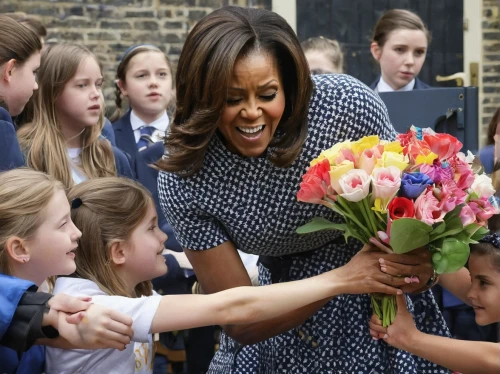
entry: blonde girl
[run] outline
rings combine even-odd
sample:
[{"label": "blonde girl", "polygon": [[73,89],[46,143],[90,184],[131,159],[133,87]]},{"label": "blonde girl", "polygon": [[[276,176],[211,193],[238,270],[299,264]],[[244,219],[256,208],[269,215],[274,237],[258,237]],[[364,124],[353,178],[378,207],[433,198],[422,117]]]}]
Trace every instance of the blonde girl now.
[{"label": "blonde girl", "polygon": [[26,156],[26,164],[33,169],[46,172],[62,182],[67,188],[87,179],[114,175],[118,174],[132,177],[130,165],[125,155],[114,147],[100,135],[104,124],[102,89],[103,79],[100,64],[94,55],[85,47],[77,45],[58,44],[49,47],[43,53],[41,66],[38,73],[39,89],[34,96],[34,121],[20,129],[18,136],[21,147]]},{"label": "blonde girl", "polygon": [[[32,324],[50,325],[58,330],[60,335],[67,339],[44,339],[37,342],[59,346],[71,346],[93,348],[112,347],[122,349],[128,343],[131,332],[129,319],[121,314],[88,304],[91,298],[87,297],[76,301],[76,310],[70,306],[70,312],[87,309],[84,314],[70,318],[69,323],[78,323],[84,315],[89,323],[69,324],[65,314],[57,311],[64,299],[64,294],[53,299],[42,293],[31,294],[27,303],[20,302],[21,308],[14,313],[17,284],[26,284],[35,289],[47,278],[56,275],[69,275],[75,271],[75,250],[81,233],[71,221],[69,203],[62,183],[43,173],[23,168],[0,173],[0,271],[2,275],[2,287],[14,286],[14,289],[2,290],[2,323],[10,314],[9,325],[15,325],[5,329],[0,348],[0,372],[37,373],[43,369],[43,347],[33,347],[25,353],[20,361],[14,349],[21,353],[32,345],[35,340],[56,337],[57,333],[49,329],[34,330]],[[51,310],[44,316],[44,308],[47,302]]]},{"label": "blonde girl", "polygon": [[[151,373],[151,333],[218,324],[239,324],[263,320],[342,293],[358,293],[361,283],[368,285],[360,264],[366,262],[368,257],[380,256],[376,253],[368,254],[366,250],[357,255],[345,266],[305,280],[259,287],[244,287],[232,289],[209,295],[175,295],[163,296],[153,295],[149,280],[167,271],[162,254],[166,236],[158,227],[156,210],[150,194],[144,187],[128,179],[114,178],[102,178],[84,182],[72,188],[68,197],[73,200],[72,219],[83,234],[76,251],[76,278],[59,278],[56,282],[54,293],[64,292],[74,296],[92,296],[93,302],[112,307],[130,315],[133,319],[135,348],[131,345],[123,352],[112,350],[87,351],[77,350],[68,351],[51,348],[47,350],[47,373],[73,372],[78,369],[86,373]],[[402,291],[380,283],[381,279],[371,279],[369,287],[374,291],[396,294]],[[120,196],[119,201],[114,201],[116,196]]]},{"label": "blonde girl", "polygon": [[426,26],[418,15],[410,11],[402,9],[392,9],[382,15],[375,26],[370,47],[371,53],[375,60],[380,64],[381,74],[370,87],[378,92],[421,89],[429,88],[429,86],[418,79],[419,74],[425,60],[428,47],[431,41],[431,36]]},{"label": "blonde girl", "polygon": [[302,42],[301,45],[308,63],[311,74],[315,75],[317,74],[321,74],[344,73],[344,58],[342,49],[338,41],[333,39],[329,39],[322,36],[310,38]]}]

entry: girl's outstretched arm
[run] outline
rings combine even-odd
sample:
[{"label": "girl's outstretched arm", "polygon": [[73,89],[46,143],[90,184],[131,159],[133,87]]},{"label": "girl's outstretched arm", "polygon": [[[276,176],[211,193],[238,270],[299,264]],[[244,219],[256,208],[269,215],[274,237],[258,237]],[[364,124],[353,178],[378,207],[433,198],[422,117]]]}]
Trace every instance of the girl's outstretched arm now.
[{"label": "girl's outstretched arm", "polygon": [[[404,279],[393,278],[379,271],[371,273],[367,270],[371,267],[378,268],[378,259],[381,253],[369,253],[370,246],[366,246],[364,250],[357,254],[349,263],[344,266],[308,279],[258,287],[238,287],[207,295],[181,295],[163,296],[151,326],[151,333],[182,329],[215,324],[228,326],[246,324],[270,319],[322,300],[341,294],[353,294],[377,292],[395,294],[402,292],[397,287],[407,284]],[[392,286],[387,285],[389,279],[394,282]]]},{"label": "girl's outstretched arm", "polygon": [[466,374],[500,374],[500,344],[487,342],[457,340],[423,333],[416,328],[412,317],[407,309],[405,297],[401,294],[397,299],[398,311],[394,323],[386,329],[381,326],[380,320],[374,315],[370,322],[370,332],[374,339],[383,339],[386,343],[454,371]]}]

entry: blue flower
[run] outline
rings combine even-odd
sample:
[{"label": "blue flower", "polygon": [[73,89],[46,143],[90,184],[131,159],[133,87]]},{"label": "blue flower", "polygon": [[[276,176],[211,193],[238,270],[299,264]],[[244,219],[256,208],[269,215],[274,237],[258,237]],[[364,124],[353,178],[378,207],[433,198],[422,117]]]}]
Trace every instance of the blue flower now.
[{"label": "blue flower", "polygon": [[411,173],[405,173],[402,178],[401,182],[402,196],[411,199],[415,199],[422,194],[428,185],[432,185],[434,183],[432,179],[427,175],[423,173],[417,172]]}]

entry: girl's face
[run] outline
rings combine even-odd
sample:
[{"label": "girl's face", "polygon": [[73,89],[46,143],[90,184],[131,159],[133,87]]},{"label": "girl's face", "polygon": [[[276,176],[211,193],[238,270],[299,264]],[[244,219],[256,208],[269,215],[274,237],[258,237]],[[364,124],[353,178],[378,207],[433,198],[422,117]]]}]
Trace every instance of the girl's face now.
[{"label": "girl's face", "polygon": [[172,74],[165,57],[163,53],[155,51],[146,51],[137,54],[129,61],[125,77],[125,82],[119,80],[119,86],[123,95],[128,97],[130,104],[133,109],[139,116],[143,115],[154,120],[162,115],[172,98]]},{"label": "girl's face", "polygon": [[20,114],[33,94],[33,91],[38,89],[38,85],[36,79],[36,73],[40,65],[40,51],[34,54],[21,65],[14,63],[12,69],[4,75],[3,79],[8,80],[8,84],[6,87],[6,92],[0,92],[0,96],[3,97],[8,109],[9,113],[13,116]]},{"label": "girl's face", "polygon": [[103,107],[102,92],[101,92],[103,80],[100,68],[96,60],[91,55],[82,60],[74,76],[66,83],[62,92],[57,99],[55,104],[58,121],[65,136],[71,136],[82,131],[86,127],[94,126],[98,123]]},{"label": "girl's face", "polygon": [[500,321],[500,271],[492,265],[489,256],[484,255],[482,256],[471,254],[469,261],[469,267],[472,284],[467,296],[471,302],[475,312],[475,319],[477,324],[481,325],[485,325]]},{"label": "girl's face", "polygon": [[263,154],[271,141],[285,109],[285,94],[280,74],[275,59],[267,54],[255,52],[247,56],[239,57],[236,61],[228,90],[226,104],[222,116],[219,129],[226,141],[228,149],[235,153],[248,157],[257,157]]},{"label": "girl's face", "polygon": [[58,189],[42,214],[43,219],[42,223],[33,236],[26,241],[25,245],[30,257],[29,261],[23,265],[31,273],[38,278],[36,283],[41,284],[47,277],[55,275],[68,275],[74,272],[76,268],[74,259],[75,255],[74,251],[77,247],[81,233],[72,222],[70,214],[70,206],[64,190]]},{"label": "girl's face", "polygon": [[372,43],[371,50],[373,56],[380,64],[382,77],[395,91],[405,86],[409,83],[419,74],[425,60],[428,44],[426,36],[424,32],[420,30],[399,29],[391,32],[384,46],[380,47],[377,43]]},{"label": "girl's face", "polygon": [[127,282],[130,287],[134,287],[140,282],[152,279],[165,274],[167,270],[165,259],[162,254],[167,236],[158,226],[158,221],[156,209],[152,201],[150,201],[146,215],[143,219],[133,231],[123,247],[125,254],[126,261],[123,268],[123,272],[127,278]]}]

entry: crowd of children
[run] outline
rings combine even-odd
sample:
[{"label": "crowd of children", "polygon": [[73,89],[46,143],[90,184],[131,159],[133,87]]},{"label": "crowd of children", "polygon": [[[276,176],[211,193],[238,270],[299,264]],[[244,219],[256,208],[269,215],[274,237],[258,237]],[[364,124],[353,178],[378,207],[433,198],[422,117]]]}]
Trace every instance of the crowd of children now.
[{"label": "crowd of children", "polygon": [[[368,245],[345,265],[307,279],[258,287],[239,287],[207,295],[162,295],[153,290],[151,280],[176,272],[180,265],[172,255],[164,255],[169,248],[182,251],[160,205],[157,182],[158,170],[151,166],[164,156],[163,140],[168,132],[175,101],[175,84],[169,60],[159,48],[150,44],[135,45],[125,51],[118,64],[116,78],[116,109],[110,119],[105,118],[102,68],[96,56],[85,46],[63,43],[44,46],[45,29],[38,23],[25,17],[0,15],[0,211],[0,373],[152,373],[154,365],[153,334],[212,325],[234,325],[262,321],[341,294],[357,294],[369,287],[371,291],[398,295],[398,314],[394,324],[385,330],[375,316],[370,323],[372,337],[450,369],[466,373],[496,373],[500,371],[500,345],[490,342],[468,342],[423,334],[416,329],[400,289],[406,283],[387,285],[380,279],[371,279],[369,285],[357,266],[368,258],[390,262],[394,257],[377,253]],[[378,92],[429,88],[418,77],[430,40],[429,32],[418,16],[408,11],[394,10],[384,14],[375,28],[371,48],[372,55],[381,65],[381,74],[371,88]],[[471,282],[454,291],[473,306],[477,325],[485,325],[500,322],[500,239],[493,234],[471,248],[469,267]],[[339,42],[321,37],[306,40],[302,45],[312,73],[322,74],[343,73],[344,63]]]}]

